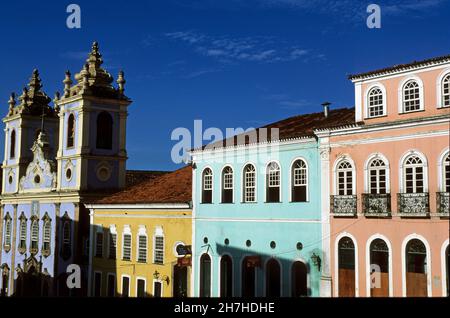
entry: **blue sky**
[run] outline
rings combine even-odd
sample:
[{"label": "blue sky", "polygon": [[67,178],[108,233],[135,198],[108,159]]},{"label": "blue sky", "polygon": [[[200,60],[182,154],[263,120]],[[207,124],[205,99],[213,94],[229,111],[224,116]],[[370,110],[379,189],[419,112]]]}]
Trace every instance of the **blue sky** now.
[{"label": "blue sky", "polygon": [[[173,169],[177,167],[171,160],[170,151],[175,142],[170,139],[172,130],[180,126],[193,130],[194,119],[203,119],[203,127],[244,127],[256,127],[297,114],[321,111],[321,103],[326,100],[333,103],[332,107],[353,106],[353,87],[346,75],[450,53],[450,0],[384,0],[380,1],[336,0],[203,0],[191,1],[175,0],[153,1],[74,1],[17,1],[0,4],[0,35],[1,39],[0,62],[0,97],[4,115],[7,111],[7,101],[12,91],[19,92],[28,81],[33,68],[39,68],[46,93],[52,98],[56,90],[62,91],[65,70],[79,72],[94,39],[98,41],[105,61],[104,67],[115,77],[120,69],[124,69],[127,82],[126,93],[134,101],[129,109],[127,143],[129,169]],[[366,25],[366,6],[371,3],[380,4],[382,12],[382,29],[368,29]],[[81,6],[81,29],[67,29],[66,24],[66,8],[71,2]]]}]

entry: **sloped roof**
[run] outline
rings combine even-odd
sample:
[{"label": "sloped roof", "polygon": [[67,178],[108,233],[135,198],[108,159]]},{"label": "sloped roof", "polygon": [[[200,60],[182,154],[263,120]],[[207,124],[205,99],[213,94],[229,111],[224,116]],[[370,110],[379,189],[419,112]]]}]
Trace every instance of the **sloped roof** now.
[{"label": "sloped roof", "polygon": [[147,180],[115,193],[104,197],[96,201],[95,204],[135,204],[168,203],[187,203],[191,201],[192,197],[192,170],[191,166],[187,166],[172,172],[163,174],[155,178]]}]

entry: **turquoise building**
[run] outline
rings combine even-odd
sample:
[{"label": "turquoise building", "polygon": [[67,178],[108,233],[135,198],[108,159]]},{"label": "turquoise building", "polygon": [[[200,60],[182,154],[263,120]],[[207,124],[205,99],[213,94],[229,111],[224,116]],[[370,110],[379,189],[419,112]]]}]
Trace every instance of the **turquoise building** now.
[{"label": "turquoise building", "polygon": [[[328,187],[328,181],[321,171],[328,155],[328,149],[322,149],[315,136],[314,129],[335,125],[344,118],[353,114],[352,110],[344,109],[329,111],[327,107],[324,112],[293,117],[256,130],[254,136],[249,133],[191,152],[194,175],[193,180],[193,295],[203,297],[276,297],[329,296],[331,291],[328,260],[329,254],[329,216],[323,212],[330,199],[321,196],[323,187]],[[263,138],[268,135],[273,138]]]}]

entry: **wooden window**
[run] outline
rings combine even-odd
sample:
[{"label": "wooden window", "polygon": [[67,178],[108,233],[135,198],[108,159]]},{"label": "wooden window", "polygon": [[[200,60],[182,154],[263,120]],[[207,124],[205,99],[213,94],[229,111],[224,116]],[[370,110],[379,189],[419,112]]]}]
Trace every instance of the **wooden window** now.
[{"label": "wooden window", "polygon": [[147,262],[147,236],[145,235],[138,235],[138,262],[142,262],[143,263]]},{"label": "wooden window", "polygon": [[132,238],[131,234],[127,233],[126,232],[123,236],[123,252],[122,259],[125,260],[131,260],[131,242]]},{"label": "wooden window", "polygon": [[223,169],[222,176],[222,203],[232,203],[233,201],[233,169],[230,167],[226,167]]},{"label": "wooden window", "polygon": [[10,137],[10,159],[16,158],[15,157],[16,139],[16,134],[15,130],[12,130]]},{"label": "wooden window", "polygon": [[443,78],[442,85],[442,106],[445,107],[450,107],[450,74],[448,74]]},{"label": "wooden window", "polygon": [[424,193],[424,171],[425,167],[422,160],[418,156],[412,155],[406,159],[404,167],[404,177],[405,193]]},{"label": "wooden window", "polygon": [[103,257],[103,232],[99,232],[103,230],[101,228],[96,234],[96,250],[95,256],[100,258]]},{"label": "wooden window", "polygon": [[67,148],[70,148],[74,146],[75,132],[75,119],[74,114],[70,114],[68,118],[67,129]]},{"label": "wooden window", "polygon": [[280,169],[279,165],[275,162],[271,162],[268,166],[267,168],[266,177],[266,201],[269,202],[280,202]]},{"label": "wooden window", "polygon": [[202,203],[212,203],[212,192],[213,174],[211,169],[210,168],[206,168],[203,172],[202,179]]},{"label": "wooden window", "polygon": [[244,197],[244,202],[256,202],[256,172],[255,168],[252,164],[248,164],[244,169],[244,187],[243,191]]},{"label": "wooden window", "polygon": [[369,91],[368,98],[368,114],[369,118],[371,117],[375,117],[384,115],[384,109],[383,104],[384,106],[383,98],[383,94],[382,90],[378,87],[374,87]]},{"label": "wooden window", "polygon": [[412,80],[406,83],[403,88],[403,108],[405,112],[409,112],[413,111],[420,110],[421,107],[420,102],[420,90],[419,85],[416,81]]},{"label": "wooden window", "polygon": [[154,263],[159,264],[164,264],[164,236],[160,235],[155,235],[154,238]]},{"label": "wooden window", "polygon": [[408,242],[406,249],[406,281],[407,297],[425,297],[428,295],[427,288],[427,253],[426,248],[422,241],[417,239],[413,239]]},{"label": "wooden window", "polygon": [[370,250],[371,290],[371,297],[389,297],[389,250],[387,245],[385,241],[381,239],[376,239],[371,242],[370,246]]},{"label": "wooden window", "polygon": [[354,242],[348,237],[344,237],[339,240],[338,246],[338,279],[339,297],[355,297],[356,290],[355,287],[355,249]]},{"label": "wooden window", "polygon": [[99,149],[108,149],[108,150],[112,149],[113,129],[113,120],[111,116],[108,112],[103,111],[98,115],[97,122],[97,132],[96,147]]},{"label": "wooden window", "polygon": [[308,174],[306,162],[300,159],[294,162],[292,166],[291,178],[292,180],[292,199],[291,197],[292,202],[307,202],[307,196]]},{"label": "wooden window", "polygon": [[383,160],[379,159],[375,159],[370,162],[369,169],[369,193],[374,194],[386,194],[386,185],[387,179],[386,172],[386,166]]},{"label": "wooden window", "polygon": [[448,193],[450,192],[450,153],[448,153],[444,160],[443,165],[443,190]]},{"label": "wooden window", "polygon": [[353,170],[352,166],[350,162],[346,160],[343,160],[339,165],[337,171],[337,177],[338,195],[352,195],[353,193]]},{"label": "wooden window", "polygon": [[117,234],[115,233],[111,233],[110,231],[109,236],[109,258],[112,259],[116,259],[117,240]]}]

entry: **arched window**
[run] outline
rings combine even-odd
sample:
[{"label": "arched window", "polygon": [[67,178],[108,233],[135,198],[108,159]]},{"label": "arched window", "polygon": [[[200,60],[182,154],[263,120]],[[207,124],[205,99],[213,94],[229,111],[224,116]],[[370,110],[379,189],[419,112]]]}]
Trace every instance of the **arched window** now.
[{"label": "arched window", "polygon": [[404,187],[406,193],[424,193],[424,173],[425,167],[422,159],[415,155],[410,155],[405,161],[404,168]]},{"label": "arched window", "polygon": [[22,253],[25,252],[26,248],[27,232],[27,221],[25,218],[21,218],[20,225],[19,245],[18,247],[19,249]]},{"label": "arched window", "polygon": [[211,169],[210,168],[206,168],[203,172],[202,177],[202,203],[212,203],[212,196],[213,178],[213,174]]},{"label": "arched window", "polygon": [[221,257],[220,266],[220,296],[223,297],[232,297],[233,295],[233,275],[232,277],[233,269],[233,265],[231,257],[228,255],[224,255]]},{"label": "arched window", "polygon": [[308,295],[307,280],[307,265],[300,261],[297,261],[293,263],[292,268],[291,278],[292,280],[291,284],[292,288],[292,297],[305,297]]},{"label": "arched window", "polygon": [[408,297],[425,297],[428,295],[427,288],[427,253],[426,248],[424,244],[421,240],[417,239],[411,239],[406,246],[406,289]]},{"label": "arched window", "polygon": [[153,260],[155,264],[164,264],[164,246],[165,248],[164,234],[163,229],[160,227],[156,227],[153,239],[154,247],[154,260]]},{"label": "arched window", "polygon": [[450,73],[443,78],[442,83],[442,107],[449,107],[450,105]]},{"label": "arched window", "polygon": [[368,117],[375,117],[384,115],[384,109],[383,105],[384,103],[383,98],[383,94],[382,90],[378,87],[374,87],[369,91],[368,96]]},{"label": "arched window", "polygon": [[74,146],[75,130],[75,118],[74,114],[70,114],[68,118],[67,127],[67,148],[70,148]]},{"label": "arched window", "polygon": [[243,193],[243,201],[246,202],[256,202],[256,172],[255,167],[251,164],[249,164],[245,166],[244,171],[243,182],[244,186]]},{"label": "arched window", "polygon": [[450,191],[450,153],[447,153],[447,154],[444,158],[442,165],[442,186],[443,192],[445,192],[449,193]]},{"label": "arched window", "polygon": [[10,137],[10,159],[16,158],[15,157],[16,139],[16,134],[15,130],[12,130]]},{"label": "arched window", "polygon": [[352,195],[353,193],[353,169],[352,165],[349,161],[345,160],[343,160],[343,161],[339,163],[337,170],[337,194],[340,195]]},{"label": "arched window", "polygon": [[71,255],[71,247],[72,249],[71,242],[71,224],[70,220],[63,220],[62,231],[62,256],[64,259],[68,259]]},{"label": "arched window", "polygon": [[276,259],[272,258],[267,262],[266,267],[266,297],[280,297],[281,289],[281,271],[279,263]]},{"label": "arched window", "polygon": [[4,249],[8,252],[11,246],[11,234],[12,224],[10,216],[8,212],[5,217],[5,221],[4,240]]},{"label": "arched window", "polygon": [[403,87],[403,108],[404,112],[409,112],[413,111],[420,110],[421,107],[420,102],[421,98],[420,93],[420,88],[418,82],[414,80],[409,80]]},{"label": "arched window", "polygon": [[385,241],[381,239],[376,239],[371,242],[370,247],[370,261],[371,297],[389,297],[389,250],[387,245]]},{"label": "arched window", "polygon": [[38,220],[33,220],[31,224],[31,239],[30,252],[33,253],[37,253],[38,249],[39,231],[39,225]]},{"label": "arched window", "polygon": [[147,235],[144,233],[139,233],[138,236],[138,262],[145,263],[147,262]]},{"label": "arched window", "polygon": [[111,116],[108,112],[103,111],[98,115],[97,120],[97,134],[96,147],[99,149],[112,149],[113,126],[113,120]]},{"label": "arched window", "polygon": [[48,218],[47,220],[44,220],[43,231],[43,245],[42,249],[44,254],[48,255],[50,251],[51,243],[51,222]]},{"label": "arched window", "polygon": [[202,297],[211,297],[211,259],[209,255],[205,253],[201,256],[200,261],[200,287],[199,296]]},{"label": "arched window", "polygon": [[250,257],[245,257],[242,262],[241,271],[241,296],[244,297],[255,297],[256,289],[256,273],[255,266],[252,261]]},{"label": "arched window", "polygon": [[308,174],[306,162],[304,160],[298,159],[293,163],[292,168],[291,175],[292,191],[291,198],[292,202],[307,202],[307,192]]},{"label": "arched window", "polygon": [[369,165],[369,193],[374,194],[387,194],[387,171],[385,162],[381,159],[376,158],[371,161]]},{"label": "arched window", "polygon": [[275,162],[271,162],[267,167],[266,172],[266,202],[280,202],[280,169],[279,165]]},{"label": "arched window", "polygon": [[355,283],[355,248],[354,243],[350,237],[344,237],[339,240],[338,246],[338,279],[339,297],[355,297],[356,292]]},{"label": "arched window", "polygon": [[233,201],[233,170],[232,168],[228,166],[223,169],[222,174],[222,203],[232,203]]},{"label": "arched window", "polygon": [[122,258],[124,260],[130,261],[131,259],[132,238],[131,232],[127,231],[123,233],[123,234]]}]

